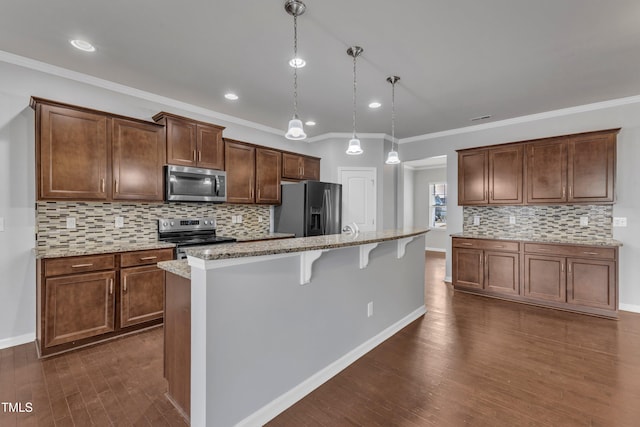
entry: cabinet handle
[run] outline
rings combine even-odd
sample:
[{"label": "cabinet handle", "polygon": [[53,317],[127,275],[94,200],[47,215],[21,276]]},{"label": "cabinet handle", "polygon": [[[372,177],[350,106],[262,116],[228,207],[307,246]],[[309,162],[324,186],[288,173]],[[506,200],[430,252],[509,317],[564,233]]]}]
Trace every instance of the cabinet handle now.
[{"label": "cabinet handle", "polygon": [[127,280],[125,277],[123,284],[123,292],[126,293],[127,291]]},{"label": "cabinet handle", "polygon": [[549,249],[545,249],[539,248],[541,249],[536,249],[539,251],[544,252],[548,252],[551,250]]},{"label": "cabinet handle", "polygon": [[201,151],[198,151],[198,162],[202,161],[201,160]]},{"label": "cabinet handle", "polygon": [[196,159],[196,150],[193,150],[193,160],[195,163]]},{"label": "cabinet handle", "polygon": [[569,186],[569,198],[572,198],[572,186]]},{"label": "cabinet handle", "polygon": [[93,263],[87,263],[85,264],[78,264],[70,266],[73,268],[78,268],[89,267],[93,266]]},{"label": "cabinet handle", "polygon": [[591,255],[599,255],[599,253],[595,252],[588,252],[587,251],[583,252],[584,254]]},{"label": "cabinet handle", "polygon": [[467,246],[471,246],[474,244],[470,243],[460,243],[460,245]]},{"label": "cabinet handle", "polygon": [[571,274],[572,272],[571,263],[569,263],[568,266],[568,273]]},{"label": "cabinet handle", "polygon": [[152,260],[157,258],[157,256],[149,256],[145,257],[140,257],[140,260],[144,261],[148,260]]},{"label": "cabinet handle", "polygon": [[561,272],[564,272],[564,262],[561,262]]},{"label": "cabinet handle", "polygon": [[496,245],[498,246],[494,246],[497,248],[504,248],[504,245]]},{"label": "cabinet handle", "polygon": [[105,192],[105,180],[103,177],[101,180],[101,191],[104,192]]},{"label": "cabinet handle", "polygon": [[565,198],[566,194],[566,188],[564,185],[562,188],[562,198]]},{"label": "cabinet handle", "polygon": [[109,295],[112,295],[113,293],[113,279],[111,279],[113,278],[109,279]]},{"label": "cabinet handle", "polygon": [[119,191],[119,183],[117,179],[115,181],[115,193],[118,193]]},{"label": "cabinet handle", "polygon": [[259,187],[258,192],[257,199],[261,199],[261,190]]}]

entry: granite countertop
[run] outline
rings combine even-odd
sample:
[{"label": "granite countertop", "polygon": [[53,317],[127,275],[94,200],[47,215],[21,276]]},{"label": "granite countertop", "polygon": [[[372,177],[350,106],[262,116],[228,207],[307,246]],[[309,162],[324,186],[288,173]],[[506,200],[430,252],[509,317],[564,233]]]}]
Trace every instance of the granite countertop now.
[{"label": "granite countertop", "polygon": [[594,246],[623,246],[623,243],[617,240],[609,238],[599,238],[595,237],[589,238],[579,238],[568,236],[564,237],[550,236],[514,235],[502,234],[467,233],[463,232],[459,233],[451,234],[451,237],[467,238],[472,239],[483,239],[506,240],[522,241],[526,242],[564,244]]},{"label": "granite countertop", "polygon": [[333,249],[343,247],[354,246],[371,243],[375,243],[426,234],[430,230],[412,228],[406,229],[364,232],[353,234],[341,234],[262,241],[229,243],[222,245],[212,245],[185,249],[186,255],[206,260],[228,259],[233,258],[268,255],[316,250]]},{"label": "granite countertop", "polygon": [[279,239],[294,238],[296,234],[292,233],[252,233],[244,235],[236,236],[231,236],[236,238],[238,242],[244,242],[255,241],[268,240]]},{"label": "granite countertop", "polygon": [[191,268],[188,264],[188,262],[185,258],[181,260],[175,260],[158,262],[157,266],[162,269],[187,279],[190,279]]},{"label": "granite countertop", "polygon": [[76,246],[72,248],[34,248],[33,251],[37,259],[48,258],[68,257],[75,256],[90,255],[110,253],[158,249],[169,248],[174,248],[176,244],[156,241],[157,242],[131,243],[97,244]]}]

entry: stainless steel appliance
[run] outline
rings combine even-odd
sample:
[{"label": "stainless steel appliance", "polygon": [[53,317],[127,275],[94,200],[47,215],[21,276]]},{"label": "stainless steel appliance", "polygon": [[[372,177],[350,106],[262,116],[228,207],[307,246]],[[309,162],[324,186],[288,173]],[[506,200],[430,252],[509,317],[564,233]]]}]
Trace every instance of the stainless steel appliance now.
[{"label": "stainless steel appliance", "polygon": [[274,232],[295,233],[296,237],[324,235],[341,233],[341,219],[342,185],[338,184],[316,181],[304,181],[294,184],[282,184],[282,204],[274,208]]},{"label": "stainless steel appliance", "polygon": [[221,203],[226,201],[226,172],[217,170],[190,167],[170,165],[165,166],[165,201],[186,201],[209,202],[217,202]]},{"label": "stainless steel appliance", "polygon": [[223,243],[236,242],[235,238],[216,235],[216,223],[215,218],[199,218],[195,219],[158,219],[158,240],[176,244],[176,259],[185,259],[186,255],[184,249],[189,247],[200,246]]}]

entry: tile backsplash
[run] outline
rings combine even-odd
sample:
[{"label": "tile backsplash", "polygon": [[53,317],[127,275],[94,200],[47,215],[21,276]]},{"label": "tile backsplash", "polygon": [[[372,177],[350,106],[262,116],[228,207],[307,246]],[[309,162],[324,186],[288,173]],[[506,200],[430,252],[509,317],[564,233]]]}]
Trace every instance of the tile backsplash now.
[{"label": "tile backsplash", "polygon": [[[157,238],[157,219],[162,218],[216,217],[218,235],[240,236],[254,233],[269,232],[270,224],[270,206],[192,203],[110,203],[88,202],[36,202],[36,215],[37,245],[38,249],[66,248],[78,245],[112,244],[121,242],[134,243],[156,242]],[[66,229],[66,218],[76,218],[76,229]],[[115,217],[123,217],[125,225],[121,228],[115,228]],[[232,224],[232,216],[242,215],[242,223]]]},{"label": "tile backsplash", "polygon": [[[463,207],[463,232],[485,234],[489,236],[508,235],[526,237],[555,237],[580,239],[597,238],[612,238],[612,227],[613,207],[609,205],[543,205],[539,206],[521,206]],[[480,225],[473,225],[475,215],[480,217]],[[580,220],[584,217],[588,218],[588,225],[581,225]],[[510,217],[515,217],[515,224],[510,224]]]}]

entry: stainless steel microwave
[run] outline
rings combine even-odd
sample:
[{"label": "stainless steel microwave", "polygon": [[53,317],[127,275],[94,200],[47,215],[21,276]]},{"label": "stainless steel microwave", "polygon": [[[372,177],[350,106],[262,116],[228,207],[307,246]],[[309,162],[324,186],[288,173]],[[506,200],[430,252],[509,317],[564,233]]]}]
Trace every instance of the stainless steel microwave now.
[{"label": "stainless steel microwave", "polygon": [[165,201],[181,201],[214,202],[221,203],[227,201],[226,192],[226,173],[223,171],[181,166],[169,165],[165,167]]}]

